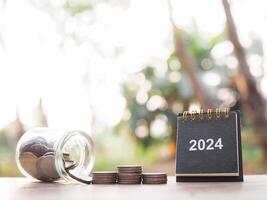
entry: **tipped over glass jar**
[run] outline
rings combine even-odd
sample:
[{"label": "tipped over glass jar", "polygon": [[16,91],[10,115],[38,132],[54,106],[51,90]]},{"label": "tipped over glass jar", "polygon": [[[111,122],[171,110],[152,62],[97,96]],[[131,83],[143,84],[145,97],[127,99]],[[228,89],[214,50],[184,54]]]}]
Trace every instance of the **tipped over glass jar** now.
[{"label": "tipped over glass jar", "polygon": [[87,133],[78,130],[66,132],[56,130],[48,128],[36,128],[26,132],[20,139],[17,145],[16,152],[16,162],[20,171],[24,176],[29,177],[46,182],[54,182],[62,179],[68,182],[77,182],[90,183],[91,179],[89,176],[93,167],[95,159],[94,146],[92,139]]}]

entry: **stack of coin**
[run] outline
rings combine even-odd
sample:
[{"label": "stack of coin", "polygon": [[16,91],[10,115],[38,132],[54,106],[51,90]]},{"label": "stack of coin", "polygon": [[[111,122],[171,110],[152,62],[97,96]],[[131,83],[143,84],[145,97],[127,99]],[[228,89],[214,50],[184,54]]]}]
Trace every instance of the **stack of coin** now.
[{"label": "stack of coin", "polygon": [[44,138],[40,137],[36,137],[32,139],[21,145],[19,158],[21,165],[25,171],[33,177],[42,181],[49,182],[50,182],[54,181],[59,178],[55,165],[55,154],[53,148],[53,142],[47,142]]},{"label": "stack of coin", "polygon": [[92,183],[95,184],[116,184],[117,182],[117,172],[111,171],[96,171],[92,173],[93,178],[92,179]]},{"label": "stack of coin", "polygon": [[167,177],[166,173],[143,173],[143,182],[141,183],[146,184],[166,184],[167,182]]},{"label": "stack of coin", "polygon": [[117,166],[118,172],[118,183],[121,184],[141,184],[142,174],[142,167],[137,165],[120,165],[122,166]]}]

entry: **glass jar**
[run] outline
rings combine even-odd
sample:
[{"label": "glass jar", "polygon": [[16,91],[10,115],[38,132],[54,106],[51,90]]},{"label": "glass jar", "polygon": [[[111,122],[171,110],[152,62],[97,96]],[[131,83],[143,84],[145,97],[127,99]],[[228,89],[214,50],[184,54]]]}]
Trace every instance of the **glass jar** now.
[{"label": "glass jar", "polygon": [[63,179],[68,182],[72,182],[91,179],[89,177],[95,160],[94,145],[92,139],[87,133],[80,131],[76,131],[65,132],[47,128],[36,128],[26,132],[20,139],[17,145],[16,152],[16,163],[21,173],[26,176],[46,182],[51,182]]}]

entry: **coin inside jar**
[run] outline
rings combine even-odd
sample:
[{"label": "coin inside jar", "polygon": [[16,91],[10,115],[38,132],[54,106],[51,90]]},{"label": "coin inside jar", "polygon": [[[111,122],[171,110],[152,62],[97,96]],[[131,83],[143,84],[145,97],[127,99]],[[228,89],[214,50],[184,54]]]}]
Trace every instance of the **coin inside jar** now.
[{"label": "coin inside jar", "polygon": [[30,151],[29,149],[32,145],[37,144],[41,144],[46,145],[46,140],[42,137],[38,137],[40,136],[36,137],[30,140],[23,144],[22,145],[20,148],[20,152],[26,152]]},{"label": "coin inside jar", "polygon": [[32,176],[36,178],[38,177],[38,174],[36,164],[38,159],[33,153],[29,152],[26,152],[22,153],[19,157],[20,162],[25,171],[31,175]]},{"label": "coin inside jar", "polygon": [[38,174],[41,178],[41,180],[47,181],[51,181],[56,179],[60,177],[59,176],[56,169],[55,164],[55,159],[54,155],[50,155],[45,155],[39,158],[37,162],[37,168]]},{"label": "coin inside jar", "polygon": [[43,155],[49,150],[48,147],[45,146],[45,144],[33,144],[28,150],[28,151],[33,153],[34,154],[38,157],[39,157]]},{"label": "coin inside jar", "polygon": [[34,137],[33,139],[29,140],[22,145],[20,149],[20,153],[19,158],[21,165],[27,173],[28,173],[33,177],[39,180],[47,182],[51,182],[54,181],[59,178],[55,165],[55,153],[53,148],[54,142],[50,141],[48,142],[42,137],[37,136],[39,137]]}]

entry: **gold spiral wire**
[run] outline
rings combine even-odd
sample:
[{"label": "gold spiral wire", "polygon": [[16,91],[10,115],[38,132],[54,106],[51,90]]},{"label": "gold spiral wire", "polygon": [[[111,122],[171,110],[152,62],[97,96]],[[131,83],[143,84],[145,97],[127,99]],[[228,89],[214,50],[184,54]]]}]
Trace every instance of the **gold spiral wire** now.
[{"label": "gold spiral wire", "polygon": [[199,119],[202,120],[204,119],[204,110],[202,109],[200,109],[199,115]]},{"label": "gold spiral wire", "polygon": [[189,112],[188,111],[184,111],[183,114],[182,119],[183,117],[183,121],[186,121],[187,120],[187,116]]},{"label": "gold spiral wire", "polygon": [[220,119],[221,115],[221,110],[218,108],[217,107],[215,111],[216,115],[216,119]]},{"label": "gold spiral wire", "polygon": [[224,108],[224,112],[225,118],[229,118],[230,116],[230,109],[228,108]]},{"label": "gold spiral wire", "polygon": [[207,109],[207,115],[209,120],[213,119],[212,118],[212,109]]},{"label": "gold spiral wire", "polygon": [[[230,117],[230,108],[225,108],[223,109],[217,108],[215,109],[207,109],[206,113],[208,121],[209,119],[210,121],[213,117],[214,116],[216,120],[217,120],[221,119],[222,115],[226,119]],[[183,121],[187,121],[189,118],[191,121],[195,121],[197,119],[197,115],[200,121],[205,119],[205,113],[203,109],[200,109],[199,112],[195,111],[190,111],[192,112],[186,111],[185,110],[182,114],[182,117]],[[215,116],[213,114],[214,112]],[[223,112],[223,115],[222,114]]]},{"label": "gold spiral wire", "polygon": [[191,115],[191,120],[194,121],[196,117],[197,111],[193,111],[189,114]]}]

